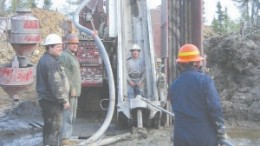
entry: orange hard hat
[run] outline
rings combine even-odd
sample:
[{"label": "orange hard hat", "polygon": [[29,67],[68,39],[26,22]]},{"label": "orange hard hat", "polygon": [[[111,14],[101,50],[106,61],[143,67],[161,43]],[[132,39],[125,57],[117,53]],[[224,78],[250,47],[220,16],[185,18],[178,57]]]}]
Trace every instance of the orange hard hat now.
[{"label": "orange hard hat", "polygon": [[198,49],[195,45],[191,44],[186,44],[184,45],[180,48],[178,53],[178,57],[176,61],[179,63],[197,62],[200,61],[204,60],[204,58],[200,56],[200,53]]},{"label": "orange hard hat", "polygon": [[66,38],[66,43],[71,44],[78,44],[79,43],[79,39],[77,35],[75,34],[69,34]]}]

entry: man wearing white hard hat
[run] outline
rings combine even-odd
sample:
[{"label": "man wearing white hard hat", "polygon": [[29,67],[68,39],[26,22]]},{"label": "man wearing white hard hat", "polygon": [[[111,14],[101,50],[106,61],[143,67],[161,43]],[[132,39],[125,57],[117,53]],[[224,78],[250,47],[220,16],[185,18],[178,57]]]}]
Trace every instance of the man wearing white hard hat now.
[{"label": "man wearing white hard hat", "polygon": [[127,69],[127,73],[128,91],[128,98],[130,99],[134,98],[138,95],[144,96],[143,95],[143,88],[144,78],[145,66],[143,60],[139,57],[141,49],[139,45],[137,44],[133,44],[132,48],[130,49],[131,53],[131,57],[127,60],[127,65],[126,63]]},{"label": "man wearing white hard hat", "polygon": [[61,129],[63,114],[63,110],[71,107],[68,100],[69,88],[69,83],[64,71],[59,62],[58,59],[62,52],[62,41],[61,37],[56,34],[50,34],[45,38],[44,44],[46,51],[40,59],[37,65],[36,74],[36,85],[37,95],[39,99],[39,104],[41,108],[44,122],[43,133],[43,141],[44,145],[57,146],[61,145],[61,137],[60,133]]}]

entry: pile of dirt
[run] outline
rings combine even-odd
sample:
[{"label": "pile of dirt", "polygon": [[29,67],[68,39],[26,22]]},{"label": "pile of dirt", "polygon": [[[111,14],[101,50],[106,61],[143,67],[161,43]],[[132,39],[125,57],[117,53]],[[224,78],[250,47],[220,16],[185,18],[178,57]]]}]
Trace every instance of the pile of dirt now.
[{"label": "pile of dirt", "polygon": [[203,37],[204,39],[208,39],[212,37],[218,35],[213,31],[212,27],[205,25],[203,27]]},{"label": "pile of dirt", "polygon": [[[66,20],[67,18],[62,14],[56,11],[45,10],[37,8],[32,10],[32,14],[37,18],[39,19],[40,23],[41,33],[41,37],[43,41],[44,39],[48,34],[55,33],[61,36],[62,36],[63,31],[62,28],[62,22]],[[37,63],[39,59],[42,55],[45,50],[45,48],[44,47],[40,45],[38,48],[40,52],[41,53],[32,55],[31,60],[33,63]]]},{"label": "pile of dirt", "polygon": [[255,122],[260,122],[260,55],[260,36],[258,35],[243,38],[239,35],[231,35],[216,37],[210,39],[204,44],[205,52],[208,56],[207,61],[208,67],[211,69],[209,74],[213,76],[219,93],[222,98],[224,112],[226,120],[237,120],[235,121],[243,120]]}]

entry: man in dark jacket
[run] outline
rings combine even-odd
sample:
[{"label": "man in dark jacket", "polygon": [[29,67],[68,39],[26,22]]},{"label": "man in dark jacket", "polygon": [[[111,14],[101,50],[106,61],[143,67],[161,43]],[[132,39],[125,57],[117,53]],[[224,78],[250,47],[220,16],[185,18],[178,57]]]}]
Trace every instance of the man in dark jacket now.
[{"label": "man in dark jacket", "polygon": [[199,71],[200,63],[204,58],[200,56],[199,51],[197,47],[191,44],[186,44],[180,48],[177,61],[179,67],[181,72],[179,76],[170,87],[169,95],[172,105],[173,110],[175,114],[174,131],[174,146],[217,146],[219,140],[225,139],[225,129],[223,115],[220,98],[217,92],[215,87],[214,82],[210,77],[200,72]]},{"label": "man in dark jacket", "polygon": [[43,117],[44,121],[43,134],[43,141],[44,145],[57,146],[61,145],[60,132],[62,121],[63,113],[63,109],[66,109],[70,108],[68,97],[68,93],[69,87],[68,80],[65,74],[64,70],[60,65],[57,58],[61,55],[62,49],[62,42],[61,37],[55,34],[51,34],[46,37],[44,44],[46,48],[46,51],[40,59],[37,65],[36,84],[36,88],[39,100],[39,104],[42,110]]},{"label": "man in dark jacket", "polygon": [[79,42],[78,36],[75,34],[69,34],[66,38],[66,49],[64,49],[60,58],[59,59],[60,63],[64,68],[69,81],[70,88],[69,97],[69,101],[71,106],[70,109],[64,110],[64,116],[62,132],[62,138],[64,139],[68,139],[72,136],[73,124],[76,118],[77,109],[78,97],[80,96],[81,92],[81,81],[80,66],[75,54],[76,53],[78,48]]}]

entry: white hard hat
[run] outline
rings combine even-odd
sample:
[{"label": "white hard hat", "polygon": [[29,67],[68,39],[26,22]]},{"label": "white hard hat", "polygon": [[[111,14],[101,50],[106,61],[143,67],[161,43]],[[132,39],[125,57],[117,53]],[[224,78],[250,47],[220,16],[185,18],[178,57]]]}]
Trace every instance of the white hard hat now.
[{"label": "white hard hat", "polygon": [[58,44],[62,44],[62,40],[60,36],[56,34],[49,34],[46,38],[44,43],[45,47],[47,45]]},{"label": "white hard hat", "polygon": [[132,49],[131,47],[130,51],[134,50],[138,50],[141,51],[141,49],[139,45],[137,44],[133,44]]}]

